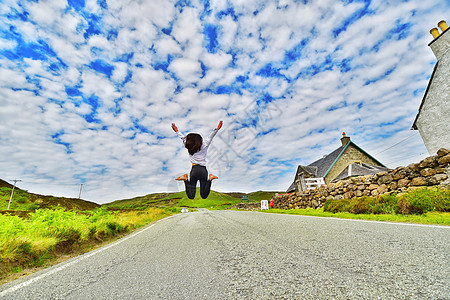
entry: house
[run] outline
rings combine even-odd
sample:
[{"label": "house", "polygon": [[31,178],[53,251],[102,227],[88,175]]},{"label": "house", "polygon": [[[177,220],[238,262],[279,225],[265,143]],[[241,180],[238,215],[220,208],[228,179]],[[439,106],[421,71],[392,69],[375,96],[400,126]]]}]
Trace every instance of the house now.
[{"label": "house", "polygon": [[296,192],[314,188],[320,185],[355,176],[370,175],[389,170],[381,163],[357,145],[351,141],[350,137],[347,137],[344,132],[341,141],[342,145],[338,148],[329,154],[324,156],[320,159],[306,166],[299,165],[297,169],[294,181],[286,192]]},{"label": "house", "polygon": [[441,35],[436,27],[429,31],[433,35],[434,39],[429,45],[436,57],[437,61],[415,119],[411,129],[418,130],[430,155],[434,155],[441,148],[445,148],[450,149],[450,82],[449,78],[450,68],[450,31],[445,21],[440,21],[438,25],[442,32]]}]

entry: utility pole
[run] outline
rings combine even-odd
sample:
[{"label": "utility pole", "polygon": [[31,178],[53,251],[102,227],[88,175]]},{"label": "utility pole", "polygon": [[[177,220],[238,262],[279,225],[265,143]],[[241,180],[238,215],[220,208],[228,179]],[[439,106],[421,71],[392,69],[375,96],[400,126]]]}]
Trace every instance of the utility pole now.
[{"label": "utility pole", "polygon": [[21,181],[23,180],[11,180],[15,182],[14,183],[11,195],[9,201],[8,207],[7,210],[11,209],[10,208],[10,205],[12,200],[14,191],[15,189],[16,183]]},{"label": "utility pole", "polygon": [[82,189],[84,184],[80,184],[79,198],[80,199],[81,199],[81,195]]}]

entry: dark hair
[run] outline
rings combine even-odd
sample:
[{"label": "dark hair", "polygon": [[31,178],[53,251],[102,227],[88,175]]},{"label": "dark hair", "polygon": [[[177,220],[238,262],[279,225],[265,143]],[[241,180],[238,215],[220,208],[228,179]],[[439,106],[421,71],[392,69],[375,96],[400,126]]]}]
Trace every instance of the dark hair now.
[{"label": "dark hair", "polygon": [[199,134],[195,133],[189,133],[186,137],[185,147],[187,148],[190,155],[192,155],[199,151],[201,149],[202,143],[202,138]]}]

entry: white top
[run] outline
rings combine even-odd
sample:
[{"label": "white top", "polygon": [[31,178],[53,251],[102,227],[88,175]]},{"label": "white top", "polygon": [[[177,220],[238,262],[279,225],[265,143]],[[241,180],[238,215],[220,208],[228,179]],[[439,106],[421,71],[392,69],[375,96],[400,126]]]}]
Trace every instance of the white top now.
[{"label": "white top", "polygon": [[[192,155],[189,154],[189,158],[191,163],[200,165],[205,166],[206,166],[206,160],[207,150],[212,140],[218,131],[216,127],[210,134],[207,139],[204,139],[201,146],[200,150]],[[186,142],[186,137],[179,131],[177,131],[177,135],[183,140],[183,144],[187,143]]]}]

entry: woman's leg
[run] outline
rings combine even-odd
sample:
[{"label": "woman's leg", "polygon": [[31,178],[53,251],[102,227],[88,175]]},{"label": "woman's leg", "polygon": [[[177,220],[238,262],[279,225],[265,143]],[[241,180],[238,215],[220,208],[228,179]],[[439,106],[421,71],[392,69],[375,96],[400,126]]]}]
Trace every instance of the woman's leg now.
[{"label": "woman's leg", "polygon": [[203,167],[206,171],[206,168],[199,165],[193,165],[191,169],[190,176],[189,180],[185,180],[185,185],[187,197],[190,199],[195,199],[197,181],[201,181],[204,175]]},{"label": "woman's leg", "polygon": [[209,196],[210,192],[211,185],[212,181],[208,178],[208,172],[205,166],[202,173],[202,179],[200,179],[200,194],[203,199],[205,199]]},{"label": "woman's leg", "polygon": [[204,181],[200,181],[200,194],[203,199],[206,199],[209,195],[212,181],[208,180]]},{"label": "woman's leg", "polygon": [[193,199],[195,198],[196,190],[196,182],[192,186],[192,182],[191,184],[190,180],[186,180],[185,182],[184,180],[185,186],[186,194],[189,199]]}]

